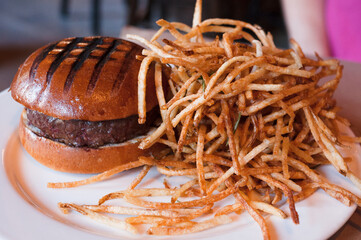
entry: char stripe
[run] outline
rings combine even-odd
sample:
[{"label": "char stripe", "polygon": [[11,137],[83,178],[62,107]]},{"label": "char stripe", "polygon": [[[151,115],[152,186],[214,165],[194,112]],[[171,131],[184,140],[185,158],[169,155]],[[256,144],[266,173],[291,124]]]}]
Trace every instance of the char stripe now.
[{"label": "char stripe", "polygon": [[50,84],[52,77],[55,72],[59,66],[63,61],[63,60],[67,58],[70,53],[79,42],[82,41],[82,38],[74,38],[64,49],[64,50],[57,54],[56,57],[52,63],[47,73],[47,76],[46,81],[47,85]]},{"label": "char stripe", "polygon": [[125,59],[130,58],[132,59],[135,58],[136,54],[140,53],[138,52],[139,48],[134,47],[129,51],[128,51],[123,59],[124,59],[124,60],[120,69],[117,75],[117,77],[113,84],[112,91],[113,94],[116,93],[119,89],[128,71],[127,71],[131,62],[132,61],[125,61]]},{"label": "char stripe", "polygon": [[90,80],[87,89],[87,94],[91,95],[93,91],[99,78],[101,71],[104,66],[109,60],[111,55],[116,49],[118,45],[122,43],[122,41],[120,40],[113,40],[109,48],[103,53],[100,59],[95,66]]},{"label": "char stripe", "polygon": [[45,48],[43,50],[35,59],[32,64],[31,69],[30,67],[29,78],[31,82],[34,78],[36,74],[38,67],[40,64],[48,55],[55,47],[58,43],[58,42],[54,44],[50,44]]},{"label": "char stripe", "polygon": [[85,47],[83,51],[78,57],[73,64],[72,63],[71,69],[66,79],[64,86],[64,93],[66,93],[69,91],[72,84],[74,80],[75,75],[89,56],[91,53],[97,46],[98,45],[102,43],[102,38],[98,37],[100,38],[95,38],[89,45]]}]

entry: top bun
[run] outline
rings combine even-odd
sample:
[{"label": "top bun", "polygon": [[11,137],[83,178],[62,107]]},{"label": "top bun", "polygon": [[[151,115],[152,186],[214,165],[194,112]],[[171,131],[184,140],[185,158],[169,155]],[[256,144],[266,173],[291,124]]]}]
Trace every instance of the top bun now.
[{"label": "top bun", "polygon": [[[29,56],[19,69],[11,85],[11,94],[14,99],[28,108],[56,118],[66,120],[75,119],[91,121],[97,121],[119,119],[137,114],[137,82],[140,64],[135,55],[141,55],[143,47],[125,40],[108,37],[80,37],[78,38],[68,38],[48,45],[39,49]],[[146,94],[147,112],[158,104],[154,84],[154,71],[151,67],[148,73]]]}]

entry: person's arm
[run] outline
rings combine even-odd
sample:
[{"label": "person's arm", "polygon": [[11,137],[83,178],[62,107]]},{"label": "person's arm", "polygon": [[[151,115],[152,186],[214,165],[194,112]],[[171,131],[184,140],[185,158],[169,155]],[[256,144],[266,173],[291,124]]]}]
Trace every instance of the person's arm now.
[{"label": "person's arm", "polygon": [[330,56],[330,52],[328,42],[326,30],[325,17],[325,4],[324,0],[282,0],[283,11],[289,37],[294,39],[299,43],[305,54],[313,55],[315,51],[321,56],[325,57]]}]

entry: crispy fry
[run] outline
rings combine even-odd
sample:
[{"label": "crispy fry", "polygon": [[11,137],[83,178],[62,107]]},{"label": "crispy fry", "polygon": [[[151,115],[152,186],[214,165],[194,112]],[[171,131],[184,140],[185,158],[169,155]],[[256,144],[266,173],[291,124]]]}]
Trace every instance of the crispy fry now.
[{"label": "crispy fry", "polygon": [[323,133],[318,130],[312,117],[310,108],[308,107],[309,108],[304,108],[305,115],[311,131],[316,141],[329,161],[333,164],[338,171],[343,173],[345,174],[348,172],[347,167],[342,157],[339,152],[330,141]]},{"label": "crispy fry", "polygon": [[297,192],[301,192],[302,190],[301,186],[300,186],[293,181],[284,177],[282,174],[278,173],[271,173],[271,176],[276,179],[282,182],[287,185],[290,189]]},{"label": "crispy fry", "polygon": [[206,195],[206,185],[205,178],[204,174],[205,174],[203,159],[204,145],[204,140],[206,131],[206,127],[207,126],[203,125],[199,128],[198,135],[197,145],[196,156],[196,163],[198,179],[198,183],[201,189],[202,194]]},{"label": "crispy fry", "polygon": [[281,218],[286,218],[287,216],[283,211],[267,203],[263,202],[255,201],[251,201],[250,204],[253,208],[260,210],[264,212],[269,213],[273,215],[277,216]]},{"label": "crispy fry", "polygon": [[144,224],[155,224],[163,220],[163,218],[162,217],[154,216],[150,216],[138,215],[140,216],[130,217],[126,218],[125,222],[129,224],[135,225]]},{"label": "crispy fry", "polygon": [[230,117],[229,107],[227,103],[223,99],[221,102],[222,110],[224,114],[226,129],[228,137],[228,141],[229,149],[231,154],[233,165],[233,166],[235,173],[239,175],[239,174],[241,167],[240,163],[241,162],[237,161],[237,153],[235,144],[234,139],[233,128],[233,124]]},{"label": "crispy fry", "polygon": [[282,132],[281,129],[282,131],[283,122],[283,118],[279,118],[277,119],[276,130],[275,137],[275,141],[273,149],[273,155],[280,155],[280,146],[282,138],[281,136]]},{"label": "crispy fry", "polygon": [[118,206],[108,205],[82,205],[82,207],[84,207],[95,212],[110,213],[114,214],[131,215],[136,215],[153,216],[172,217],[176,217],[180,215],[176,212],[168,210],[158,210],[148,209],[134,208]]},{"label": "crispy fry", "polygon": [[92,211],[85,207],[80,206],[75,204],[67,203],[60,203],[58,204],[60,208],[69,208],[74,210],[98,222],[103,224],[127,231],[134,234],[137,234],[138,232],[136,228],[130,224],[126,222],[116,218],[111,217]]},{"label": "crispy fry", "polygon": [[154,57],[146,57],[142,62],[139,73],[138,80],[138,108],[139,118],[138,120],[139,124],[144,124],[146,120],[146,81],[149,65],[154,61]]},{"label": "crispy fry", "polygon": [[176,159],[179,159],[182,152],[183,146],[184,146],[187,135],[187,132],[190,125],[192,119],[192,115],[188,115],[184,121],[181,132],[178,142],[177,148],[176,155],[175,154]]},{"label": "crispy fry", "polygon": [[[197,175],[198,173],[198,166],[197,168],[185,169],[169,169],[165,167],[161,166],[157,166],[157,170],[161,173],[167,176],[180,176],[193,175]],[[203,173],[207,173],[211,171],[211,168],[209,167],[204,167],[203,169]]]},{"label": "crispy fry", "polygon": [[247,210],[251,216],[259,225],[262,231],[263,237],[264,240],[269,240],[270,238],[270,236],[268,228],[263,217],[246,201],[240,192],[237,192],[235,195],[236,199],[243,207],[243,208]]},{"label": "crispy fry", "polygon": [[288,201],[292,219],[295,224],[297,224],[299,223],[299,219],[298,214],[295,208],[293,196],[292,191],[284,184],[276,180],[272,179],[272,177],[265,175],[257,175],[256,177],[261,179],[281,189],[285,194],[288,198]]},{"label": "crispy fry", "polygon": [[[210,211],[210,210],[213,206],[213,204],[209,204],[204,207],[199,209],[190,209],[194,211],[190,212],[188,212],[184,217],[172,218],[170,219],[168,218],[158,222],[158,225],[165,226],[169,226],[184,222],[187,222],[193,219],[197,218]],[[178,209],[181,211],[187,210],[185,209]],[[188,210],[190,210],[189,208]]]},{"label": "crispy fry", "polygon": [[102,173],[86,179],[78,181],[69,182],[49,183],[48,183],[47,187],[52,188],[71,188],[89,184],[92,183],[101,181],[107,179],[116,174],[130,169],[136,168],[143,165],[140,161],[134,161],[136,162],[132,162],[122,165],[121,165],[110,170],[106,171]]},{"label": "crispy fry", "polygon": [[284,178],[288,179],[290,178],[289,174],[288,163],[287,163],[289,147],[289,139],[290,138],[287,137],[283,138],[282,147],[282,155],[281,153],[282,162],[283,174]]},{"label": "crispy fry", "polygon": [[242,166],[243,166],[250,161],[256,156],[268,147],[273,143],[275,139],[273,138],[269,139],[264,139],[262,143],[255,147],[248,153],[244,157],[241,155],[238,156],[238,161],[240,161],[241,165]]},{"label": "crispy fry", "polygon": [[124,199],[130,203],[134,204],[135,205],[144,207],[148,208],[165,209],[175,209],[184,208],[195,207],[204,206],[202,205],[213,203],[225,198],[235,192],[235,188],[228,188],[228,189],[220,193],[204,197],[202,199],[198,199],[189,201],[181,202],[170,203],[158,202],[152,202],[133,197],[126,194],[124,195]]},{"label": "crispy fry", "polygon": [[188,189],[190,188],[197,183],[197,180],[195,179],[193,179],[182,185],[182,187],[178,188],[172,196],[171,201],[172,203],[176,202],[179,197]]},{"label": "crispy fry", "polygon": [[311,83],[309,84],[299,85],[289,89],[286,89],[275,95],[271,97],[252,105],[248,107],[247,107],[245,111],[249,114],[255,113],[272,104],[288,96],[305,90],[313,86],[314,84],[315,83]]},{"label": "crispy fry", "polygon": [[170,227],[151,227],[148,231],[149,234],[156,235],[179,235],[183,234],[192,233],[215,227],[219,225],[230,223],[232,221],[229,217],[225,215],[221,215],[214,218],[210,220],[205,220],[207,221],[197,223],[189,227],[182,228]]},{"label": "crispy fry", "polygon": [[225,206],[217,211],[215,215],[215,216],[226,215],[227,215],[232,212],[236,212],[238,215],[240,212],[240,210],[244,209],[242,205],[243,204],[237,203],[234,204]]},{"label": "crispy fry", "polygon": [[148,165],[144,165],[142,170],[139,174],[132,182],[128,188],[129,189],[134,189],[143,179],[147,174],[151,168],[152,167]]},{"label": "crispy fry", "polygon": [[235,171],[233,167],[232,167],[228,169],[226,173],[225,173],[214,182],[213,183],[208,189],[207,191],[207,195],[211,195],[216,188],[228,178],[235,173]]},{"label": "crispy fry", "polygon": [[305,151],[303,151],[292,143],[290,143],[290,147],[291,151],[299,157],[306,162],[311,163],[315,162],[315,161],[310,154],[309,154]]},{"label": "crispy fry", "polygon": [[144,188],[142,189],[130,189],[116,192],[110,193],[104,196],[99,200],[98,204],[100,205],[107,201],[114,199],[123,198],[126,193],[130,196],[137,197],[141,197],[160,196],[170,196],[174,194],[175,190],[174,189],[160,188]]},{"label": "crispy fry", "polygon": [[194,28],[198,26],[201,22],[202,6],[202,0],[198,0],[200,1],[196,1],[195,9],[194,11],[192,27]]}]

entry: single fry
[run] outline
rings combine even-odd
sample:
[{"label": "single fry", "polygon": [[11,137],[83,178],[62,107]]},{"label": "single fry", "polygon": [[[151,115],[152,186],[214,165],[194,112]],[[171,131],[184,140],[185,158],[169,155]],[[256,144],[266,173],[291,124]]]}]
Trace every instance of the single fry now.
[{"label": "single fry", "polygon": [[138,232],[136,228],[130,224],[126,222],[116,218],[110,217],[106,215],[101,214],[88,209],[88,208],[80,206],[75,204],[67,203],[59,203],[59,208],[69,208],[74,210],[98,222],[115,228],[124,230],[133,234],[137,234]]}]

